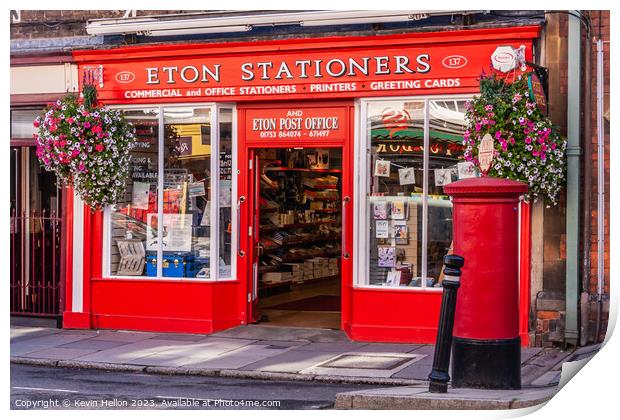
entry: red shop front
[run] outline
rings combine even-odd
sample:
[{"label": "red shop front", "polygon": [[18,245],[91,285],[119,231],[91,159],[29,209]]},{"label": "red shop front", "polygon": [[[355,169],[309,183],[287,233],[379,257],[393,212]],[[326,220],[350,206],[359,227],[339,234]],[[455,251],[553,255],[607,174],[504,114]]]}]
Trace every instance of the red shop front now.
[{"label": "red shop front", "polygon": [[[462,159],[465,103],[477,92],[480,73],[519,48],[531,62],[538,26],[381,36],[283,40],[244,43],[138,46],[73,53],[81,76],[96,82],[101,103],[122,110],[137,130],[125,200],[101,212],[91,212],[75,197],[69,201],[70,227],[64,327],[199,333],[209,333],[250,323],[342,329],[353,340],[433,343],[441,303],[442,257],[452,249],[452,206],[442,186],[473,174]],[[529,295],[529,223],[521,223],[521,342],[527,343]],[[529,220],[525,205],[521,220]]]}]

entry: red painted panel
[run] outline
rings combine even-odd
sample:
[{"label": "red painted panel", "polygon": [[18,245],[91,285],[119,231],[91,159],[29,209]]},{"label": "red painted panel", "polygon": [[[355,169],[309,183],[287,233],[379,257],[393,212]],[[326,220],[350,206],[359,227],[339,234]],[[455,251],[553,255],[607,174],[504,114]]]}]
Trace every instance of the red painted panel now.
[{"label": "red painted panel", "polygon": [[92,308],[93,328],[117,328],[156,331],[199,333],[208,333],[242,324],[242,318],[239,311],[238,298],[239,282],[194,282],[151,280],[118,280],[106,279],[92,281]]},{"label": "red painted panel", "polygon": [[[72,283],[73,263],[73,234],[74,230],[73,223],[73,209],[74,205],[73,188],[67,187],[64,192],[66,199],[65,207],[66,221],[65,234],[66,240],[65,244],[66,248],[65,269],[65,306],[64,310],[68,312],[72,312],[72,291],[73,287]],[[71,329],[71,325],[67,325],[68,321],[67,318],[63,317],[63,326]]]},{"label": "red painted panel", "polygon": [[415,343],[434,344],[439,316],[442,294],[436,291],[387,290],[352,288],[352,318],[348,328],[350,337],[355,340],[365,341]]}]

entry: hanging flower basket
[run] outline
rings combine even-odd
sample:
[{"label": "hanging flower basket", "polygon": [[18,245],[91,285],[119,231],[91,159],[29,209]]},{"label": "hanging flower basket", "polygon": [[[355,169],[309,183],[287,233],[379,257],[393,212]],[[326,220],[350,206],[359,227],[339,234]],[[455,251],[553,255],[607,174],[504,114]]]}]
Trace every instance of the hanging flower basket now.
[{"label": "hanging flower basket", "polygon": [[134,127],[116,110],[110,110],[100,106],[80,103],[76,95],[70,94],[46,107],[43,114],[35,118],[34,125],[38,131],[36,136],[38,160],[47,171],[55,172],[58,178],[63,184],[72,186],[84,202],[94,209],[100,209],[104,206],[116,203],[124,194],[130,159],[129,153],[134,144]]},{"label": "hanging flower basket", "polygon": [[484,136],[488,134],[492,136],[494,148],[492,164],[487,174],[491,176],[521,181],[528,184],[529,190],[526,199],[536,201],[541,199],[549,204],[557,205],[559,193],[564,185],[566,177],[565,151],[567,142],[552,125],[551,121],[540,111],[530,94],[526,77],[519,76],[511,83],[494,76],[487,77],[483,76],[481,80],[481,94],[468,103],[466,115],[468,126],[464,134],[465,158],[480,168],[478,157],[478,149]]}]

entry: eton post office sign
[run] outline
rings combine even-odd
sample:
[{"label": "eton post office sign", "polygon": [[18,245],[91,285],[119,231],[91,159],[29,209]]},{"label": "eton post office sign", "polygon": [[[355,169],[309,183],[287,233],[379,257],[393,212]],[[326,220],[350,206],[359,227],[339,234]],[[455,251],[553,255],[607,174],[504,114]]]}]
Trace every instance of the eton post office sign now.
[{"label": "eton post office sign", "polygon": [[[433,34],[356,38],[347,42],[342,39],[270,41],[250,43],[146,46],[126,47],[105,51],[78,51],[73,54],[79,65],[80,81],[92,68],[99,71],[99,99],[106,103],[132,103],[198,101],[237,101],[282,99],[341,98],[443,93],[468,93],[478,91],[478,81],[481,71],[490,69],[492,55],[499,45],[518,47],[524,45],[526,57],[531,58],[531,37],[539,31],[530,29],[517,38],[493,40],[493,36],[475,36],[479,31],[464,31]],[[462,37],[462,43],[455,43],[458,37]],[[473,34],[468,40],[467,33]]]}]

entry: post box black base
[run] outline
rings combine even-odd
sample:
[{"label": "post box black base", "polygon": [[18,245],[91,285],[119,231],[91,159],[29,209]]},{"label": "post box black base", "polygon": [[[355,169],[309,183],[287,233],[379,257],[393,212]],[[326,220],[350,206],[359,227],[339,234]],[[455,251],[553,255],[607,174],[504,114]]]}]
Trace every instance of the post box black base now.
[{"label": "post box black base", "polygon": [[459,388],[502,389],[521,389],[521,349],[520,336],[513,339],[487,340],[482,340],[454,337],[452,353],[452,387]]}]

